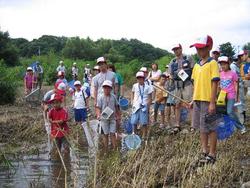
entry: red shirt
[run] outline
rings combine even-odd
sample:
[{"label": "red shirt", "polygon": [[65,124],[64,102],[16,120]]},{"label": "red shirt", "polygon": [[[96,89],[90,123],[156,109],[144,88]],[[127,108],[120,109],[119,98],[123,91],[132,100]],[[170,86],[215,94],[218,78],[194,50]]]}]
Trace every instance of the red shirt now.
[{"label": "red shirt", "polygon": [[64,123],[60,125],[56,123],[52,123],[51,128],[51,136],[54,137],[62,137],[69,132],[69,128],[66,122],[67,122],[68,118],[68,114],[66,110],[64,108],[56,109],[54,108],[49,111],[49,119],[53,120],[51,121],[63,120],[64,122]]}]

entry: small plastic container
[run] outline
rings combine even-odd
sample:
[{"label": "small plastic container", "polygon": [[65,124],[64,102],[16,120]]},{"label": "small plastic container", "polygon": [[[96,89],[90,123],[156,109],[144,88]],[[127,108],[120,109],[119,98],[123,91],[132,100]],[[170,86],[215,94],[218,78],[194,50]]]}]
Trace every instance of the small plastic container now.
[{"label": "small plastic container", "polygon": [[141,140],[139,136],[135,134],[131,134],[125,137],[125,143],[126,147],[130,150],[135,150],[139,148],[141,144]]}]

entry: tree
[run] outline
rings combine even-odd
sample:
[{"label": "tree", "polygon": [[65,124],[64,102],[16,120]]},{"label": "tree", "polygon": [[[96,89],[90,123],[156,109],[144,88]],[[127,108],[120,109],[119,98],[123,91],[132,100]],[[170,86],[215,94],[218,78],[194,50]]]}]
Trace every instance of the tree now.
[{"label": "tree", "polygon": [[18,64],[19,63],[18,52],[17,48],[11,43],[11,39],[9,38],[9,34],[8,32],[4,32],[0,31],[0,60],[3,59],[4,64],[8,65],[9,66],[14,66]]},{"label": "tree", "polygon": [[227,56],[231,58],[233,57],[235,53],[234,49],[231,44],[232,43],[228,42],[220,45],[220,50],[222,55]]}]

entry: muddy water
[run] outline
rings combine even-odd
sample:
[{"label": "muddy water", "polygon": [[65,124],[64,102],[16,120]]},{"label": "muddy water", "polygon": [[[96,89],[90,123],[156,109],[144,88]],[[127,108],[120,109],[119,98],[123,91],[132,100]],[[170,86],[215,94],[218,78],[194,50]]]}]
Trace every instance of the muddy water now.
[{"label": "muddy water", "polygon": [[17,188],[52,188],[61,188],[65,187],[65,182],[68,187],[85,187],[87,175],[89,171],[89,167],[88,148],[84,147],[79,151],[74,151],[71,149],[69,153],[66,153],[63,157],[67,170],[67,177],[65,181],[65,174],[63,166],[58,155],[49,159],[48,151],[46,144],[41,146],[39,155],[32,155],[22,156],[22,160],[12,160],[13,167],[9,169],[0,166],[0,187]]}]

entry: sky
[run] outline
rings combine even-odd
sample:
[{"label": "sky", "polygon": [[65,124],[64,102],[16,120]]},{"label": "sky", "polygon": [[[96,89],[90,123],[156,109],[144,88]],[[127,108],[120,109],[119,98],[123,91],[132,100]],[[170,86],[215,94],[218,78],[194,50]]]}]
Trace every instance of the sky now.
[{"label": "sky", "polygon": [[0,31],[8,31],[12,38],[17,38],[22,37],[31,40],[39,37],[43,35],[49,35],[73,37],[78,36],[82,38],[90,37],[91,39],[96,40],[100,38],[115,39],[127,38],[128,39],[135,38],[153,45],[154,46],[171,51],[171,48],[174,44],[181,43],[184,51],[188,54],[196,52],[188,47],[199,37],[208,34],[214,39],[214,47],[226,42],[230,42],[237,48],[241,48],[245,43],[250,42],[250,0],[163,0],[0,0]]}]

